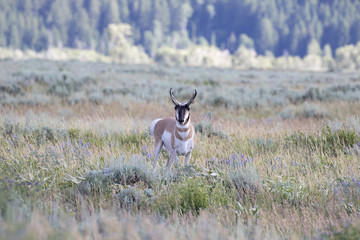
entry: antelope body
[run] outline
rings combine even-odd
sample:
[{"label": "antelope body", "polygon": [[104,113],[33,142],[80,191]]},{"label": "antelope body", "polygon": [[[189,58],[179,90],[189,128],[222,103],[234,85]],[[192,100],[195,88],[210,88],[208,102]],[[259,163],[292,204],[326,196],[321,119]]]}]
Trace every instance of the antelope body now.
[{"label": "antelope body", "polygon": [[196,138],[195,134],[195,130],[193,126],[190,121],[190,106],[193,102],[197,94],[196,88],[194,89],[194,93],[192,97],[189,101],[185,103],[181,103],[177,101],[173,95],[172,87],[170,90],[170,95],[171,99],[175,106],[175,118],[163,118],[154,120],[151,125],[151,132],[155,140],[155,149],[154,164],[153,168],[156,169],[157,162],[159,155],[161,149],[163,145],[171,152],[171,156],[167,163],[167,168],[170,169],[173,162],[180,155],[185,155],[185,160],[184,164],[187,165],[191,157],[191,153],[195,145]]}]

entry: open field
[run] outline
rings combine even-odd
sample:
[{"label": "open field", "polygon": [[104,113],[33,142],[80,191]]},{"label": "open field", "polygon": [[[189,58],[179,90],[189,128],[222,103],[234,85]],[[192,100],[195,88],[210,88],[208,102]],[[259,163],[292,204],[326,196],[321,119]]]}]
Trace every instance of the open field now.
[{"label": "open field", "polygon": [[[170,68],[162,66],[135,66],[95,63],[32,61],[2,61],[0,68],[0,239],[268,239],[358,239],[360,235],[360,79],[358,73],[318,73],[296,72],[243,71],[227,69],[184,68]],[[170,154],[164,150],[161,155],[157,172],[152,172],[153,141],[148,128],[153,118],[173,116],[173,108],[168,93],[170,87],[174,88],[175,97],[187,99],[195,87],[199,92],[192,109],[192,117],[198,136],[198,141],[189,166],[175,164],[169,174],[164,166]]]}]

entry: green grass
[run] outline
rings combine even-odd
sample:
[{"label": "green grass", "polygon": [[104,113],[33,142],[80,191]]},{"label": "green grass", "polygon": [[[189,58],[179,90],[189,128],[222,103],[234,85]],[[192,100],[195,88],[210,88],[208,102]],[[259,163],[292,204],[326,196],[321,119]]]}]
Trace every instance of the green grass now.
[{"label": "green grass", "polygon": [[[20,62],[20,66],[27,66],[30,70],[19,70],[22,77],[37,76],[35,83],[23,89],[21,84],[13,91],[1,92],[0,99],[8,101],[9,94],[15,95],[12,104],[2,103],[0,126],[0,239],[106,239],[110,238],[165,239],[347,239],[357,238],[360,209],[359,148],[360,137],[358,103],[354,98],[343,102],[322,97],[323,91],[315,91],[318,107],[327,106],[326,113],[331,113],[331,121],[316,108],[302,109],[303,105],[294,106],[302,114],[278,118],[282,108],[290,104],[285,95],[302,99],[292,92],[263,90],[234,90],[240,78],[248,79],[251,88],[261,85],[272,74],[279,77],[272,85],[284,84],[288,90],[307,91],[303,78],[309,78],[309,73],[299,74],[291,84],[287,79],[292,73],[243,72],[234,70],[166,68],[93,64],[91,71],[98,74],[87,79],[83,64],[73,63],[80,69],[77,73],[70,63],[44,63],[44,69],[32,76],[29,62]],[[192,86],[195,80],[200,93],[192,111],[198,141],[189,165],[184,167],[181,161],[173,165],[171,172],[167,171],[165,165],[170,153],[162,149],[156,172],[152,170],[153,141],[148,128],[152,119],[173,114],[166,89],[175,82],[175,76],[179,76],[178,98],[187,98],[188,92],[181,84]],[[85,100],[80,107],[70,101],[103,87],[104,102],[90,103]],[[327,89],[324,79],[330,76],[336,79],[342,75],[323,73],[312,77],[319,81],[317,87]],[[70,90],[60,97],[47,89],[53,83]],[[29,104],[38,101],[32,91],[36,88],[49,99],[48,104]],[[59,64],[70,81],[64,85],[61,76],[54,77]],[[221,95],[224,101],[215,106],[207,99]],[[127,80],[120,80],[112,73],[112,68]],[[250,97],[252,91],[262,94]],[[224,91],[215,92],[214,85]],[[13,81],[12,76],[4,75],[6,79]],[[164,81],[171,75],[169,82]],[[72,84],[79,81],[84,84]],[[19,83],[11,82],[15,87]]]},{"label": "green grass", "polygon": [[[172,225],[174,218],[185,219],[190,216],[197,218],[203,215],[219,215],[227,218],[228,230],[232,237],[238,224],[247,224],[254,220],[276,229],[281,227],[290,230],[293,226],[276,223],[277,218],[272,212],[275,205],[278,212],[299,211],[287,221],[294,224],[302,219],[309,209],[313,209],[314,214],[331,218],[332,224],[317,228],[309,225],[298,228],[291,234],[285,230],[276,230],[278,236],[299,238],[315,234],[329,227],[336,229],[345,221],[356,219],[360,209],[360,179],[355,177],[358,169],[354,168],[349,171],[349,166],[356,164],[359,155],[344,152],[345,148],[356,145],[360,134],[354,129],[345,128],[333,130],[328,124],[311,134],[297,132],[278,138],[249,139],[242,142],[238,136],[234,135],[224,138],[218,134],[212,134],[211,128],[200,128],[198,135],[203,147],[212,148],[216,146],[226,149],[232,154],[221,154],[222,158],[213,157],[186,168],[176,164],[170,174],[163,167],[153,174],[147,148],[141,147],[152,141],[146,131],[131,131],[121,134],[104,135],[96,131],[77,128],[60,129],[52,127],[37,127],[30,129],[20,122],[11,124],[5,121],[1,123],[0,147],[0,213],[8,228],[0,231],[16,233],[17,226],[29,226],[35,210],[47,219],[54,214],[59,221],[65,224],[68,220],[63,214],[68,211],[80,225],[85,221],[81,215],[91,211],[101,215],[101,209],[118,209],[119,213],[125,211],[135,216],[139,214],[162,217]],[[342,234],[352,236],[353,230],[345,229],[328,237],[334,239]],[[61,227],[47,220],[49,232],[56,232]],[[198,151],[194,158],[203,159],[208,153]],[[249,155],[238,153],[240,147],[249,150]],[[112,151],[121,153],[121,157],[110,157]],[[81,229],[73,228],[81,235],[87,235]],[[292,149],[293,154],[287,154],[284,149]],[[159,161],[166,161],[166,153]],[[55,213],[54,204],[60,213]],[[227,141],[226,146],[221,145],[223,141]],[[103,238],[108,233],[102,233]]]}]

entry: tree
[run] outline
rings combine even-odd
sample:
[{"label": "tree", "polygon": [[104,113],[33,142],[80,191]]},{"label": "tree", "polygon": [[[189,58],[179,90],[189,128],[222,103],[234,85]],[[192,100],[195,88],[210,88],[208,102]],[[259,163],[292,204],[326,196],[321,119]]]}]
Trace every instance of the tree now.
[{"label": "tree", "polygon": [[173,10],[173,20],[172,18],[173,26],[173,30],[181,32],[183,34],[186,32],[188,21],[191,16],[192,16],[193,12],[193,10],[190,4],[186,1],[187,2],[182,3],[171,10]]},{"label": "tree", "polygon": [[360,41],[360,17],[356,19],[352,25],[350,33],[351,39],[351,43],[355,44]]},{"label": "tree", "polygon": [[232,32],[229,37],[227,43],[227,48],[231,53],[235,52],[235,51],[237,48],[237,39],[234,32]]},{"label": "tree", "polygon": [[166,0],[152,0],[154,1],[153,6],[153,11],[154,15],[153,19],[157,21],[157,22],[161,24],[161,28],[164,33],[169,33],[170,31],[171,20],[170,17],[170,10],[168,4]]},{"label": "tree", "polygon": [[100,15],[101,5],[99,0],[87,0],[87,4],[86,5],[89,17],[90,23],[93,29],[98,29],[98,23]]},{"label": "tree", "polygon": [[17,26],[16,25],[12,25],[10,28],[10,34],[8,42],[8,46],[9,44],[12,48],[17,49],[21,48],[21,42],[19,30]]},{"label": "tree", "polygon": [[273,50],[278,41],[278,35],[273,26],[271,22],[268,18],[262,18],[260,22],[258,28],[259,33],[258,34],[257,47],[260,51],[261,53],[265,53],[266,50],[274,51]]},{"label": "tree", "polygon": [[59,33],[61,38],[61,42],[64,44],[68,44],[68,29],[71,23],[71,19],[72,15],[70,7],[70,3],[69,0],[55,0],[55,1],[51,6],[50,12],[47,18],[47,25],[51,28],[55,28],[57,29]]},{"label": "tree", "polygon": [[239,47],[243,46],[244,47],[248,49],[254,49],[255,47],[253,39],[252,39],[248,36],[245,34],[241,34],[239,38]]},{"label": "tree", "polygon": [[120,17],[122,22],[127,22],[129,19],[129,9],[128,0],[119,0],[119,5]]},{"label": "tree", "polygon": [[84,8],[80,8],[75,12],[73,21],[72,22],[72,26],[69,30],[68,34],[69,38],[69,44],[71,47],[80,48],[88,48],[90,47],[91,37],[91,28],[89,19],[87,13]]},{"label": "tree", "polygon": [[316,39],[311,39],[311,40],[308,45],[307,48],[307,55],[321,55],[321,49],[320,45]]},{"label": "tree", "polygon": [[120,22],[119,12],[118,3],[116,0],[108,0],[103,8],[103,9],[100,16],[99,25],[99,29],[102,34],[103,32],[103,30],[107,28],[109,24],[113,23],[115,24]]},{"label": "tree", "polygon": [[140,12],[138,18],[138,22],[139,26],[138,27],[143,30],[141,31],[151,30],[152,28],[152,13],[151,15],[152,9],[152,2],[149,0],[140,0]]},{"label": "tree", "polygon": [[328,44],[327,43],[324,47],[323,53],[324,57],[331,58],[332,58],[332,54],[333,56],[331,46]]}]

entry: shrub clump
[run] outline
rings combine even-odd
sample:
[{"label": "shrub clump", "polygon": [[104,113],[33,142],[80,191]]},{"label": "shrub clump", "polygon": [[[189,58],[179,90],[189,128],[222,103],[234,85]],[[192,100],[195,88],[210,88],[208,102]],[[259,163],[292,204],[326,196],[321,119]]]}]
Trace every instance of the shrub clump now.
[{"label": "shrub clump", "polygon": [[312,104],[306,104],[299,108],[294,107],[296,106],[289,106],[284,108],[279,114],[280,117],[285,120],[290,119],[305,119],[310,118],[321,119],[326,118],[330,116],[328,112],[322,109],[321,108],[320,106]]},{"label": "shrub clump", "polygon": [[134,185],[140,183],[145,185],[150,188],[154,186],[156,180],[155,176],[149,169],[144,159],[140,157],[133,157],[128,160],[122,158],[118,159],[116,163],[113,164],[114,166],[100,170],[91,171],[85,175],[85,178],[80,185],[79,191],[85,194],[88,194],[94,191],[104,191],[106,192],[110,190],[112,185],[116,184],[127,185]]},{"label": "shrub clump", "polygon": [[332,240],[336,240],[355,239],[360,239],[360,224],[358,220],[357,222],[349,224],[346,226],[344,226],[343,230],[339,231],[333,231],[329,233],[323,233],[317,238],[315,239]]},{"label": "shrub clump", "polygon": [[170,185],[168,189],[159,194],[159,196],[156,201],[155,207],[162,215],[168,215],[176,211],[181,214],[185,214],[189,213],[197,215],[203,210],[212,207],[228,207],[232,205],[233,201],[233,196],[224,185],[222,181],[210,181],[205,177],[201,177],[190,177],[184,178],[181,182],[177,182]]},{"label": "shrub clump", "polygon": [[237,159],[237,161],[230,162],[229,167],[226,178],[227,184],[234,186],[237,191],[237,197],[244,200],[247,196],[254,200],[256,194],[262,190],[262,181],[257,172],[255,167],[251,161],[245,160],[246,162],[240,160],[242,159]]},{"label": "shrub clump", "polygon": [[200,134],[208,137],[212,137],[213,136],[221,138],[228,139],[229,137],[228,135],[219,130],[214,130],[212,123],[208,122],[199,122],[197,123],[196,123],[194,127],[195,127],[195,131]]},{"label": "shrub clump", "polygon": [[139,209],[142,207],[152,203],[154,201],[155,197],[154,191],[151,189],[144,189],[146,190],[139,189],[135,187],[131,187],[123,190],[117,195],[119,200],[120,204],[121,207],[129,210],[134,209]]},{"label": "shrub clump", "polygon": [[304,148],[306,148],[310,151],[321,150],[328,154],[333,155],[337,155],[339,151],[343,151],[346,153],[348,149],[356,145],[360,141],[360,137],[359,133],[354,130],[345,128],[339,129],[333,129],[327,124],[321,131],[320,135],[313,135],[309,134],[307,135],[301,132],[293,134],[284,138],[285,146],[294,146]]},{"label": "shrub clump", "polygon": [[199,214],[202,209],[206,209],[209,205],[210,201],[209,192],[209,188],[207,184],[200,178],[188,178],[183,181],[177,184],[172,185],[169,193],[163,195],[159,202],[158,202],[160,206],[158,207],[161,212],[166,214],[166,211],[172,211],[176,210],[180,213],[185,214],[190,212],[194,214]]}]

